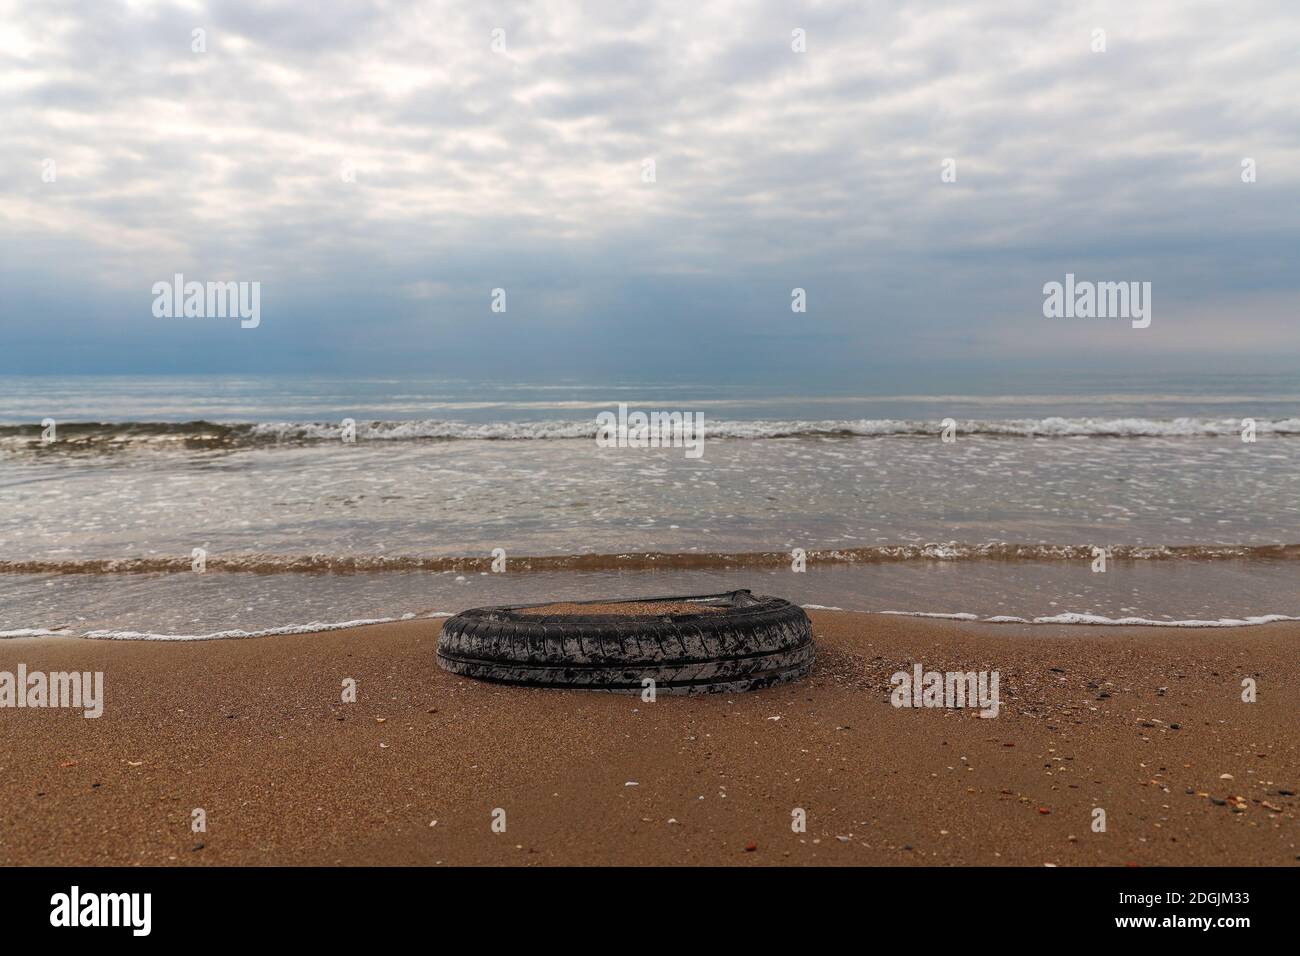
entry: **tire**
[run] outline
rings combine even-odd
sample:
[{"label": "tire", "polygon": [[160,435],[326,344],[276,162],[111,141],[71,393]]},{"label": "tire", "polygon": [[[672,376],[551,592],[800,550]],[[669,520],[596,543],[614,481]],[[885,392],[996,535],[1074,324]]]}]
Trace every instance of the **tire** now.
[{"label": "tire", "polygon": [[547,607],[549,603],[471,609],[446,620],[437,645],[437,663],[445,670],[482,680],[539,687],[576,688],[622,692],[642,692],[645,679],[653,680],[656,693],[738,692],[784,683],[806,675],[815,659],[810,620],[801,608],[785,600],[741,590],[717,595],[575,602],[581,604],[684,602],[707,604],[723,610],[668,614],[528,614],[527,608]]}]

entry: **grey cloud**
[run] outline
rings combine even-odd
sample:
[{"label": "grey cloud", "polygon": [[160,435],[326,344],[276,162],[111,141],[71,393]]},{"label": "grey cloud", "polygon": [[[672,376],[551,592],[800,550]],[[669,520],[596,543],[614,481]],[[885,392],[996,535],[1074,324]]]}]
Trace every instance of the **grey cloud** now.
[{"label": "grey cloud", "polygon": [[[745,4],[346,4],[317,17],[295,3],[213,4],[194,13],[178,4],[56,3],[36,11],[0,1],[11,36],[0,49],[11,82],[0,99],[9,121],[0,131],[7,229],[0,241],[0,319],[13,369],[45,355],[21,327],[34,308],[51,327],[98,342],[106,362],[190,363],[184,331],[139,322],[141,289],[176,271],[264,280],[269,294],[258,363],[301,363],[295,345],[340,362],[355,361],[358,315],[377,344],[365,353],[380,362],[383,344],[425,329],[410,347],[390,347],[392,360],[428,364],[444,349],[469,357],[506,349],[559,362],[650,328],[648,355],[688,334],[712,342],[743,334],[750,361],[834,352],[838,361],[986,349],[1050,355],[1052,338],[1027,336],[1043,282],[1073,272],[1159,281],[1158,302],[1196,307],[1197,348],[1213,328],[1204,301],[1250,325],[1231,301],[1265,290],[1298,304],[1296,199],[1300,199],[1299,25],[1283,1],[1250,3],[1246,14],[1202,4],[1098,2],[1065,6],[1018,0],[986,11],[939,3]],[[487,289],[510,287],[512,335],[482,334]],[[252,362],[246,342],[205,338],[205,362]],[[814,310],[794,328],[787,301],[792,285],[808,287]],[[1240,183],[1241,157],[1259,160],[1259,183]],[[209,29],[207,54],[190,53],[190,29]],[[1087,48],[1094,25],[1108,29],[1107,53]],[[423,281],[444,291],[424,300],[401,291]],[[508,54],[490,52],[490,30],[506,28]],[[939,183],[944,158],[958,160],[958,183]],[[808,53],[789,50],[792,28],[808,31]],[[58,160],[58,183],[40,181],[44,158]],[[644,158],[656,160],[657,183],[640,182]],[[342,181],[343,162],[354,164],[356,182]],[[1224,324],[1226,346],[1246,345]]]}]

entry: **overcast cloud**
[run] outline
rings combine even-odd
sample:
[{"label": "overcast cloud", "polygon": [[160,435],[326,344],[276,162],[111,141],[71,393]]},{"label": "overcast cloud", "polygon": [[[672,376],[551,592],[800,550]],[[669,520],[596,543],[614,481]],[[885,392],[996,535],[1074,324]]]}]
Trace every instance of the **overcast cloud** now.
[{"label": "overcast cloud", "polygon": [[[1293,0],[1230,3],[1002,1],[975,9],[960,3],[337,3],[288,3],[12,2],[0,2],[0,230],[0,371],[437,371],[470,375],[534,368],[606,378],[726,367],[733,373],[847,374],[883,365],[1166,363],[1185,367],[1290,363],[1300,354],[1300,16]],[[1137,331],[1124,321],[1044,319],[1042,285],[1072,272],[1082,279],[1151,281],[1153,325]],[[154,318],[151,285],[180,272],[189,279],[261,281],[262,324]],[[791,288],[807,289],[808,313],[791,313]],[[489,311],[494,287],[507,290],[507,313]],[[957,182],[940,181],[944,159],[956,159]],[[1258,181],[1242,183],[1244,158],[1254,159]],[[806,53],[792,51],[792,30],[806,31]],[[193,30],[205,30],[206,53],[192,52]],[[656,182],[642,182],[643,160],[654,159]],[[1106,52],[1093,53],[1094,29],[1105,30]],[[492,50],[493,30],[504,30],[505,52]]]}]

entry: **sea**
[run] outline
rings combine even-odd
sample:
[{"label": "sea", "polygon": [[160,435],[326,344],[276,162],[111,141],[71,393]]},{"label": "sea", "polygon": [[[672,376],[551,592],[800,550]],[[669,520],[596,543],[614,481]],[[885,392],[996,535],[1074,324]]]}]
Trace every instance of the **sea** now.
[{"label": "sea", "polygon": [[[373,621],[440,616],[487,604],[714,593],[742,588],[786,597],[806,606],[1008,622],[1226,627],[1300,617],[1300,375],[1047,374],[973,377],[950,385],[672,382],[485,381],[429,376],[334,378],[303,375],[0,377],[0,635],[190,640],[300,632]],[[680,413],[702,423],[697,447],[688,447],[677,417],[613,442],[598,422],[622,413]]]}]

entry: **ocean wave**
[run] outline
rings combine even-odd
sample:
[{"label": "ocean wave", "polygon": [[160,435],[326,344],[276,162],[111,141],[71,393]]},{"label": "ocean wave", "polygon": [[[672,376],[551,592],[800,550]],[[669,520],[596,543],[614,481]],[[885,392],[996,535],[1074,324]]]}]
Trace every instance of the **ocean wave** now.
[{"label": "ocean wave", "polygon": [[1028,618],[1008,615],[981,617],[975,614],[962,612],[948,613],[889,610],[878,613],[890,615],[942,619],[990,624],[1017,624],[1040,625],[1045,624],[1103,626],[1133,626],[1187,628],[1221,628],[1251,626],[1286,621],[1300,621],[1300,616],[1272,614],[1234,618],[1210,619],[1183,619],[1177,620],[1134,617],[1112,618],[1089,613],[1066,612],[1053,615]]},{"label": "ocean wave", "polygon": [[396,617],[367,618],[335,622],[312,622],[253,630],[235,629],[198,634],[172,634],[127,630],[96,629],[81,633],[68,629],[34,629],[0,630],[0,639],[45,636],[77,637],[86,639],[101,640],[198,641],[239,639],[309,633],[319,633],[350,628],[420,619],[438,619],[453,616],[451,612],[435,612],[420,615],[409,613]]},{"label": "ocean wave", "polygon": [[[0,630],[0,639],[9,638],[56,636],[96,640],[130,640],[168,642],[227,640],[315,633],[414,620],[435,620],[452,616],[452,612],[435,611],[419,615],[409,613],[396,617],[366,618],[332,622],[318,621],[253,630],[235,629],[197,634],[182,634],[127,630],[96,629],[80,633],[67,629],[40,629]],[[1004,615],[986,617],[960,612],[951,613],[889,610],[880,612],[851,612],[938,619],[991,624],[1111,626],[1132,626],[1178,628],[1234,628],[1289,621],[1300,621],[1300,616],[1272,614],[1236,618],[1171,620],[1135,617],[1111,618],[1089,613],[1068,612],[1049,616],[1028,618]],[[808,604],[802,606],[813,611],[843,612],[842,608]]]},{"label": "ocean wave", "polygon": [[[125,448],[225,448],[293,446],[338,442],[345,436],[341,422],[253,422],[225,423],[195,421],[187,422],[69,422],[56,425],[56,441],[44,443],[40,424],[0,425],[0,448],[11,450],[109,450]],[[956,435],[1016,438],[1179,438],[1240,436],[1243,426],[1240,418],[1045,418],[956,420]],[[355,422],[356,442],[466,441],[513,441],[595,439],[598,429],[595,419],[576,421],[496,422],[478,423],[426,419]],[[881,438],[932,437],[941,434],[943,421],[898,419],[798,420],[704,420],[705,438],[746,440],[809,437],[866,437]],[[1300,418],[1257,419],[1255,429],[1258,436],[1300,437]],[[663,440],[679,436],[681,424],[644,430],[648,438]]]},{"label": "ocean wave", "polygon": [[[261,574],[321,573],[346,574],[386,572],[491,573],[493,556],[358,555],[249,553],[231,554],[209,553],[204,572],[237,572]],[[973,544],[938,542],[845,549],[806,549],[805,556],[808,567],[877,563],[998,561],[1023,562],[1090,561],[1095,557],[1094,544],[1049,545],[996,542]],[[761,552],[643,552],[510,556],[510,572],[548,571],[673,570],[785,567],[793,560],[789,551]],[[1111,562],[1254,560],[1300,560],[1300,544],[1254,545],[1193,544],[1164,546],[1115,545],[1105,548]],[[114,574],[193,573],[189,554],[170,557],[135,557],[92,559],[0,559],[0,574]]]}]

